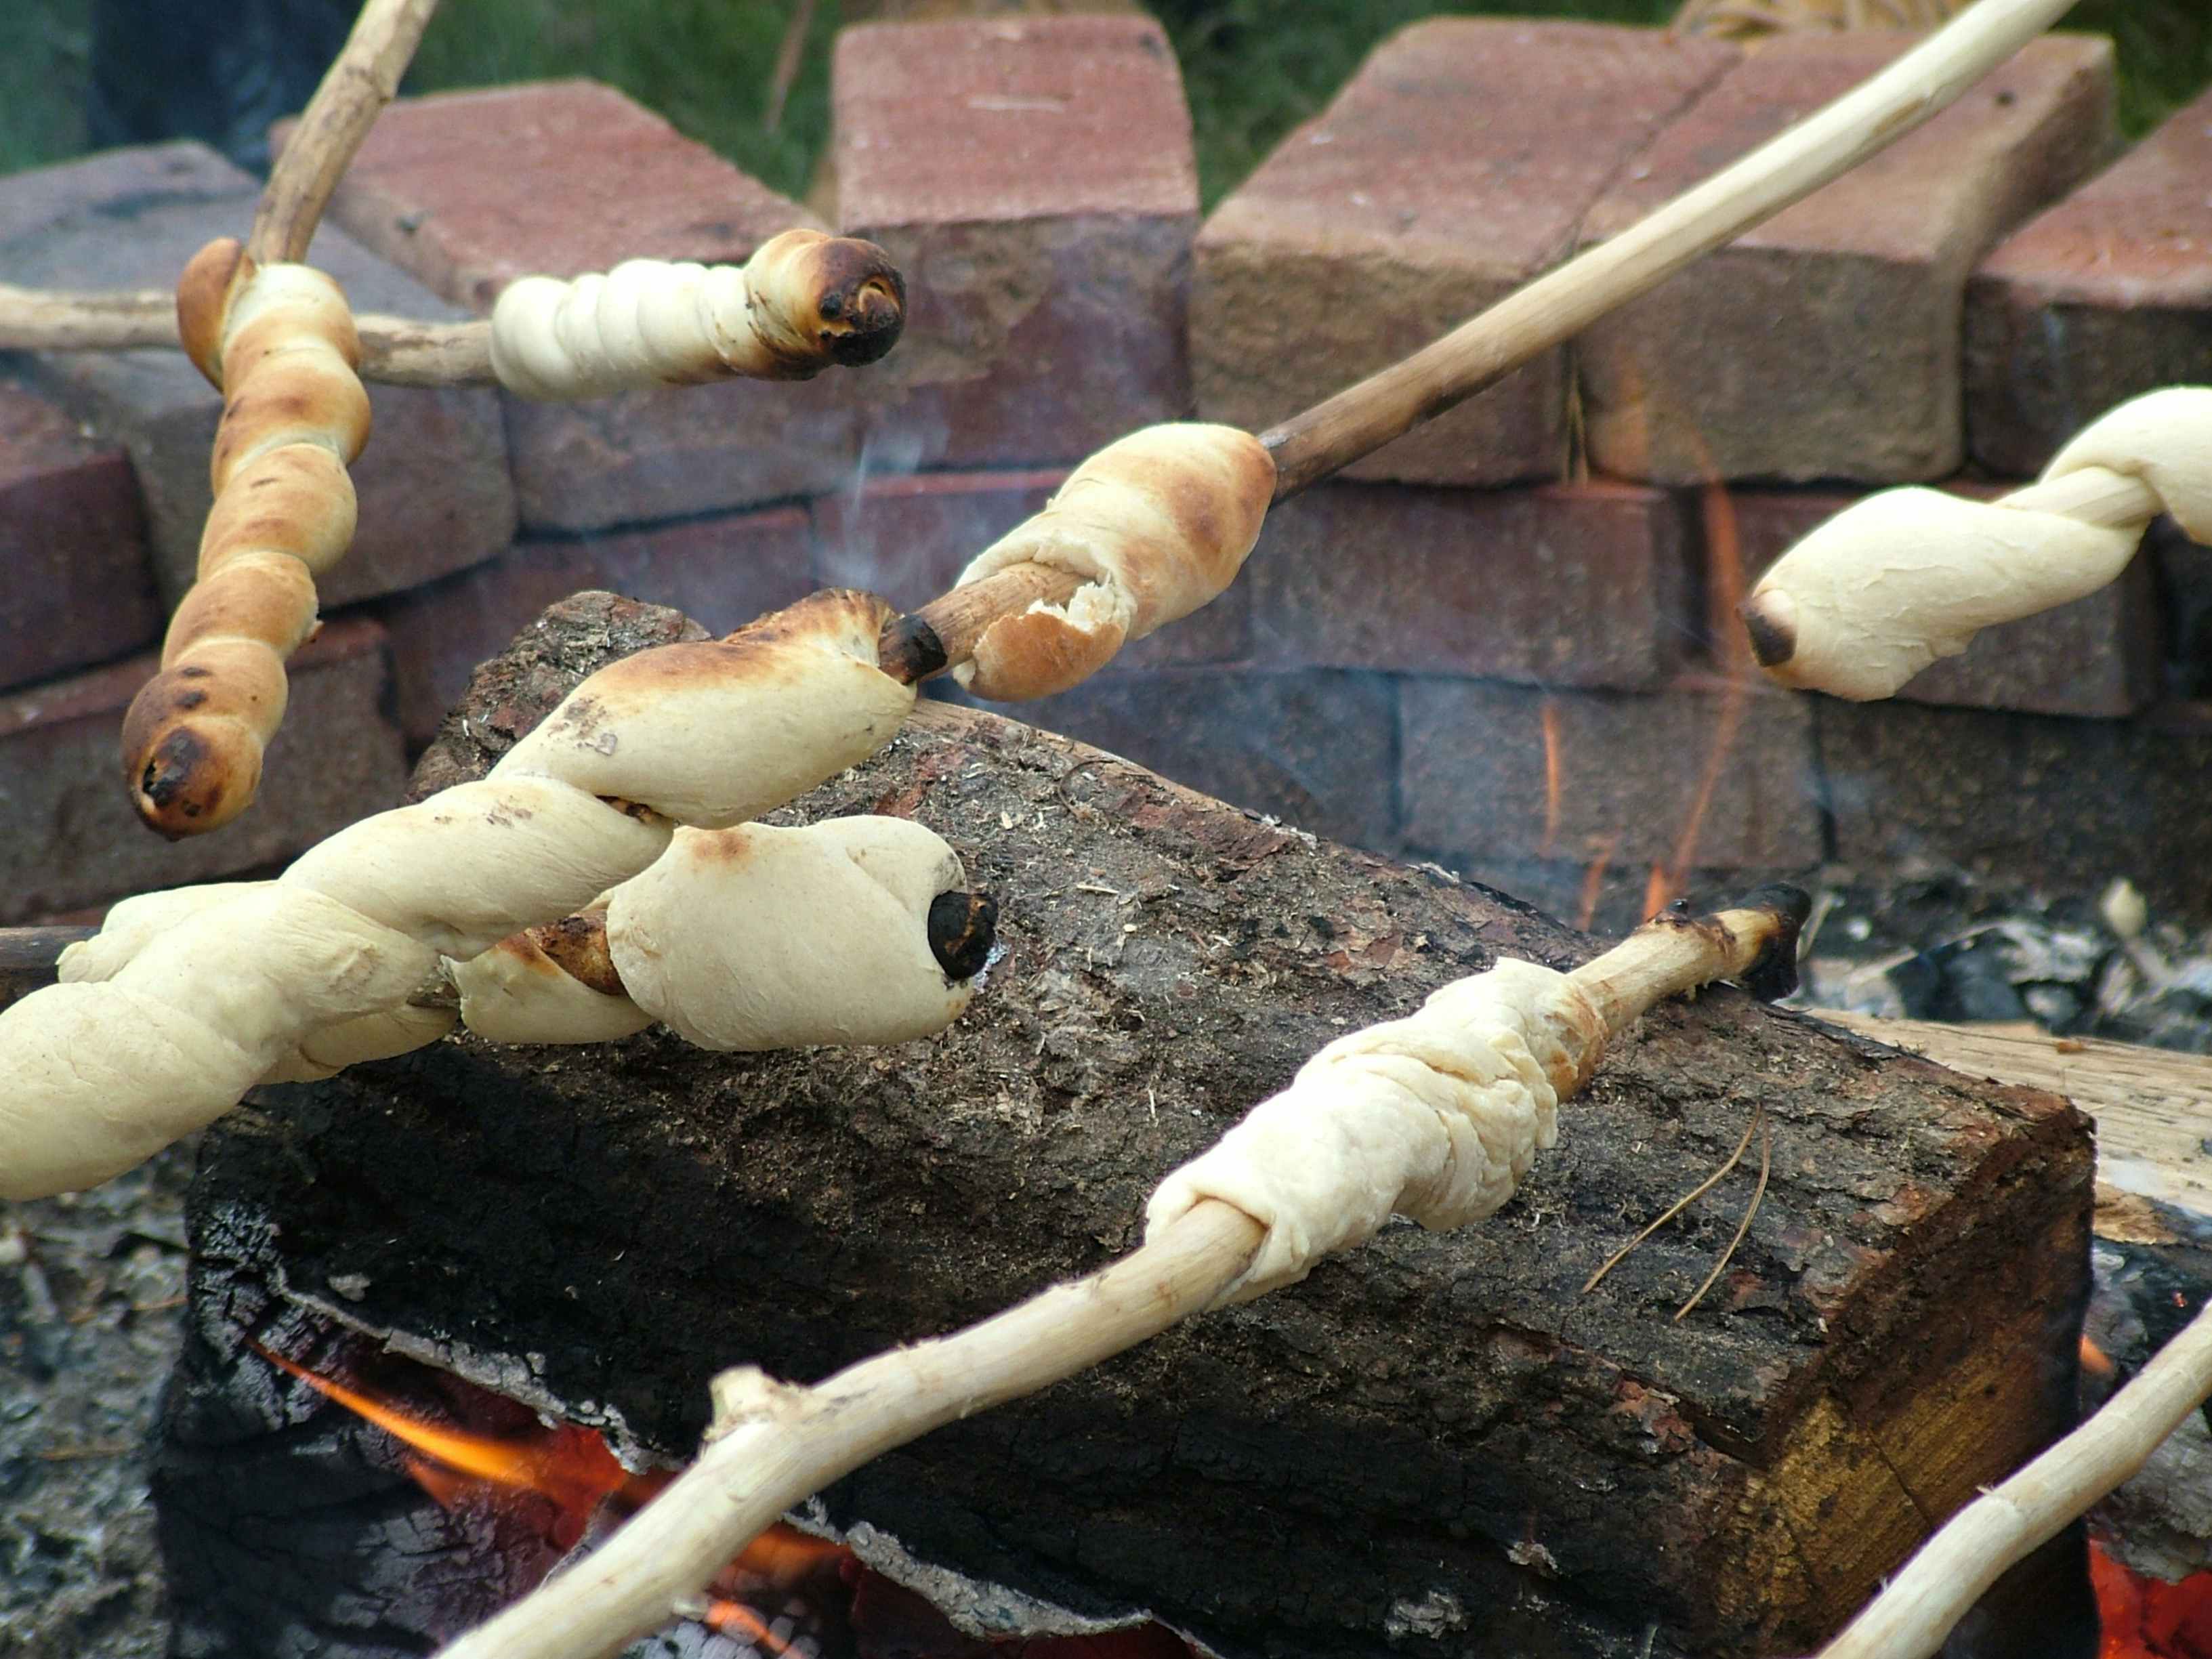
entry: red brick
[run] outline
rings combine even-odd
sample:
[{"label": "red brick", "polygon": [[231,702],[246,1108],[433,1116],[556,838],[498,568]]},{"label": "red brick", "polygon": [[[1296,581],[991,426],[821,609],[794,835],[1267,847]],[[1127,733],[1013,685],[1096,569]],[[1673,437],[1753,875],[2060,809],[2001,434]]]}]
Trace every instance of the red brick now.
[{"label": "red brick", "polygon": [[[1583,214],[1632,153],[1737,55],[1712,42],[1589,24],[1453,19],[1418,23],[1385,41],[1320,118],[1295,132],[1210,218],[1197,241],[1192,302],[1192,368],[1205,417],[1258,428],[1287,417],[1426,343],[1572,252]],[[1560,476],[1567,448],[1565,351],[1553,351],[1455,411],[1351,469],[1352,477],[1488,485]]]},{"label": "red brick", "polygon": [[1143,674],[1103,675],[1059,696],[1026,703],[985,705],[1027,722],[1114,751],[1206,794],[1333,839],[1382,852],[1395,847],[1395,684],[1387,676],[1327,672],[1267,673],[1231,668],[1173,667]]},{"label": "red brick", "polygon": [[120,450],[85,437],[74,421],[46,399],[20,387],[0,384],[0,688],[20,684],[119,655],[150,644],[161,635],[162,616],[154,584],[137,494],[128,459]]},{"label": "red brick", "polygon": [[[359,532],[349,555],[318,585],[326,608],[409,586],[463,568],[503,547],[514,533],[514,507],[498,400],[489,389],[432,389],[371,386],[372,440],[353,471],[360,505]],[[172,143],[0,179],[0,225],[13,232],[0,246],[0,283],[99,289],[169,286],[191,255],[214,236],[242,234],[251,220],[259,184],[203,146]],[[191,582],[201,529],[211,499],[207,463],[222,399],[178,352],[46,354],[33,360],[35,382],[130,453],[144,501],[158,582],[172,604]],[[341,282],[356,307],[442,319],[460,314],[341,233],[326,228],[317,237],[310,258]]]},{"label": "red brick", "polygon": [[[1674,860],[1730,701],[1726,695],[1683,685],[1644,694],[1545,690],[1465,680],[1409,678],[1401,684],[1403,834],[1408,845],[1446,851],[1480,865],[1520,860],[1612,860],[1639,868]],[[1822,857],[1822,838],[1808,700],[1745,690],[1735,701],[1737,723],[1695,842],[1698,867],[1770,870],[1806,869]],[[1546,710],[1557,733],[1558,811],[1547,812]]]},{"label": "red brick", "polygon": [[2212,767],[2212,704],[2164,705],[2130,720],[2087,720],[1893,702],[1859,704],[1814,699],[1819,739],[1828,781],[1837,857],[1860,872],[1879,873],[1950,866],[1997,882],[2030,885],[2050,896],[2098,894],[2114,877],[2128,876],[2157,908],[2200,917],[2212,913],[2212,817],[2203,811],[2204,779]]},{"label": "red brick", "polygon": [[887,247],[908,280],[910,324],[899,347],[866,384],[872,445],[899,455],[903,464],[999,466],[1072,462],[1130,428],[1188,413],[1190,387],[1183,344],[1189,249],[1198,218],[1196,174],[1179,71],[1158,24],[1141,16],[1078,16],[875,25],[846,30],[837,46],[832,88],[840,225]]},{"label": "red brick", "polygon": [[496,653],[550,604],[579,590],[605,588],[644,602],[675,607],[720,635],[811,592],[809,521],[804,508],[784,507],[578,540],[534,540],[520,543],[502,556],[447,581],[381,602],[374,612],[391,633],[400,726],[410,750],[428,744],[479,663]]},{"label": "red brick", "polygon": [[[915,609],[949,589],[975,555],[1042,507],[1066,474],[1057,471],[912,474],[871,480],[859,489],[817,498],[812,505],[817,580],[824,586],[857,586],[882,594],[903,609]],[[1146,668],[1164,663],[1220,662],[1244,658],[1250,653],[1251,566],[1240,580],[1202,610],[1124,648],[1110,672]]]},{"label": "red brick", "polygon": [[1976,460],[2004,474],[2033,475],[2081,428],[2120,401],[2158,386],[2212,380],[2212,94],[2209,92],[2177,114],[2114,167],[2002,242],[1974,274],[1966,301],[1966,416],[1969,447]]},{"label": "red brick", "polygon": [[[447,299],[482,313],[514,276],[538,273],[568,277],[636,257],[738,263],[775,233],[820,222],[611,88],[573,80],[398,100],[380,116],[331,202],[331,217]],[[859,423],[848,382],[872,369],[831,372],[805,384],[739,381],[560,404],[507,399],[508,433],[522,520],[527,528],[578,531],[734,507],[829,489],[849,472],[859,454]]]},{"label": "red brick", "polygon": [[[2089,716],[2116,716],[2131,713],[2154,699],[2160,690],[2161,648],[2157,584],[2150,559],[2138,557],[2115,581],[2075,602],[2007,625],[1984,630],[1963,654],[1935,663],[1895,694],[1915,702]],[[1728,595],[1742,593],[1792,544],[1862,497],[1834,491],[1730,491],[1740,566],[1733,587],[1717,562],[1726,556],[1724,544],[1710,548],[1715,564],[1706,588],[1715,605],[1709,623],[1716,637],[1734,647],[1742,642],[1741,623],[1734,617]],[[1946,487],[1962,495],[1989,500],[2008,486],[1954,482]]]},{"label": "red brick", "polygon": [[[1717,477],[1897,482],[1947,476],[1962,460],[1961,308],[1967,273],[2007,227],[2059,196],[2110,153],[2113,83],[2110,43],[2080,36],[2038,40],[1917,132],[1588,330],[1577,346],[1591,458],[1606,472],[1680,484]],[[1584,240],[1609,237],[1874,73],[1911,43],[1909,36],[1781,35],[1747,58],[1649,147],[1590,212]]]},{"label": "red brick", "polygon": [[292,659],[288,716],[268,750],[259,796],[249,812],[219,833],[171,843],[148,831],[135,817],[123,782],[118,735],[124,710],[157,665],[151,654],[0,696],[0,775],[6,778],[11,830],[0,842],[0,924],[70,910],[146,890],[229,876],[289,858],[355,820],[396,804],[406,777],[399,732],[382,712],[391,688],[384,631],[371,622],[335,620]]},{"label": "red brick", "polygon": [[1326,484],[1273,509],[1246,570],[1256,609],[1255,629],[1264,659],[1287,664],[1449,673],[1585,686],[1640,687],[1656,684],[1677,661],[1686,632],[1689,557],[1680,503],[1656,489],[1605,483],[1482,492],[1387,484]]}]

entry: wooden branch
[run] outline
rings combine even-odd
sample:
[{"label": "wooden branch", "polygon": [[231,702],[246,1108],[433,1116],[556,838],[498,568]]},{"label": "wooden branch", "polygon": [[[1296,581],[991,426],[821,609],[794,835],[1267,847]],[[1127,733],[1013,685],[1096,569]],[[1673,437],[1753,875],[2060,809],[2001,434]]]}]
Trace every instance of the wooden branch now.
[{"label": "wooden branch", "polygon": [[2202,1312],[2090,1419],[2014,1475],[1954,1515],[1834,1641],[1822,1650],[1817,1659],[1926,1659],[1938,1652],[1953,1627],[1999,1577],[2137,1472],[2165,1438],[2212,1395],[2212,1312]]},{"label": "wooden branch", "polygon": [[[751,1366],[724,1373],[714,1381],[714,1418],[702,1458],[580,1568],[557,1576],[446,1651],[448,1659],[573,1659],[612,1653],[662,1626],[751,1539],[804,1498],[876,1456],[947,1423],[1027,1395],[1095,1364],[1210,1306],[1249,1267],[1265,1237],[1261,1224],[1228,1202],[1203,1199],[1121,1261],[962,1331],[875,1356],[809,1388],[777,1382]],[[1614,1033],[1660,997],[1724,976],[1794,971],[1796,935],[1806,900],[1792,890],[1772,889],[1741,908],[1708,917],[1663,916],[1567,977]]]},{"label": "wooden branch", "polygon": [[368,0],[339,56],[321,82],[266,182],[246,246],[246,255],[257,264],[303,260],[329,198],[377,116],[390,101],[436,8],[437,0]]},{"label": "wooden branch", "polygon": [[[100,293],[35,290],[0,284],[0,350],[107,350],[181,348],[173,294],[160,290]],[[490,358],[490,325],[484,320],[434,321],[365,313],[354,319],[362,345],[361,378],[385,384],[433,387],[495,385]]]},{"label": "wooden branch", "polygon": [[38,927],[0,929],[0,1008],[29,992],[54,982],[56,964],[64,948],[94,936],[98,929],[81,927]]},{"label": "wooden branch", "polygon": [[1279,465],[1278,500],[1288,496],[1452,407],[1710,252],[1859,164],[1929,118],[2070,9],[2071,0],[1981,0],[1868,82],[1623,233],[1576,258],[1412,356],[1261,434]]},{"label": "wooden branch", "polygon": [[2212,1119],[2212,1059],[2098,1039],[2058,1037],[2006,1029],[1890,1018],[1832,1010],[1815,1010],[1813,1018],[1911,1052],[1971,1075],[2048,1091],[2068,1097],[2097,1118],[2100,1170],[2131,1163],[2155,1169],[2161,1190],[2153,1195],[2175,1206],[2212,1216],[2212,1164],[2201,1146]]}]

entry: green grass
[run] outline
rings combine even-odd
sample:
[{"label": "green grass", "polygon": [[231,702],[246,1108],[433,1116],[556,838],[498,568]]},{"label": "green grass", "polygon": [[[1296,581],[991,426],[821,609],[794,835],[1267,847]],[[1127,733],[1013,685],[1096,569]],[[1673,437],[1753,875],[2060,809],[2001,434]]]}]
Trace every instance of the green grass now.
[{"label": "green grass", "polygon": [[[839,15],[836,3],[821,3],[778,131],[766,131],[762,113],[790,6],[761,0],[448,0],[423,43],[409,88],[411,91],[585,74],[617,85],[778,190],[802,195],[828,132],[828,59]],[[1156,7],[1177,47],[1193,106],[1202,191],[1209,206],[1239,181],[1291,128],[1322,106],[1380,38],[1409,21],[1442,11],[1581,17],[1640,23],[1663,21],[1676,0],[1524,0],[1448,7],[1405,0],[1163,0]],[[0,172],[65,157],[82,149],[88,0],[0,0]],[[2212,82],[2212,0],[2084,0],[2065,26],[2113,34],[2121,62],[2123,125],[2139,135]]]}]

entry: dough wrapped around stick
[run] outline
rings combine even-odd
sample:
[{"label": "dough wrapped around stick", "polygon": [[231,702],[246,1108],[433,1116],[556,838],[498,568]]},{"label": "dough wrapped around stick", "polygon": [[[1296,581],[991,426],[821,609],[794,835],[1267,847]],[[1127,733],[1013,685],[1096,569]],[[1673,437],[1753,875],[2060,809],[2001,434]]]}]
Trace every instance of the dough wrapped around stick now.
[{"label": "dough wrapped around stick", "polygon": [[520,278],[501,292],[492,315],[491,361],[499,381],[519,396],[545,400],[594,398],[625,391],[742,378],[804,380],[831,365],[858,366],[875,362],[893,348],[903,327],[904,280],[883,250],[872,243],[797,228],[763,243],[742,267],[637,259],[566,282],[544,276]]},{"label": "dough wrapped around stick", "polygon": [[721,827],[781,803],[875,752],[902,723],[915,694],[875,666],[876,638],[890,609],[872,595],[822,592],[725,640],[671,645],[614,663],[585,680],[483,780],[362,821],[311,850],[274,882],[176,921],[105,981],[49,986],[0,1012],[0,1198],[40,1196],[103,1181],[220,1115],[331,1027],[398,1008],[436,971],[440,955],[468,959],[516,932],[568,916],[654,862],[681,822]]},{"label": "dough wrapped around stick", "polygon": [[121,732],[125,781],[141,820],[170,837],[204,833],[228,823],[250,805],[258,787],[264,747],[281,723],[289,691],[283,662],[315,629],[317,577],[343,558],[355,534],[356,498],[348,471],[369,436],[369,404],[357,373],[360,349],[346,298],[334,280],[304,264],[254,265],[234,240],[204,247],[189,264],[179,288],[179,328],[191,359],[227,395],[210,463],[215,500],[202,536],[196,581],[171,620],[158,673],[134,697]]},{"label": "dough wrapped around stick", "polygon": [[1026,701],[1070,689],[1106,664],[1124,644],[1193,612],[1226,590],[1255,543],[1275,485],[1274,465],[1257,439],[1237,428],[1175,422],[1141,429],[1097,451],[1072,474],[1046,507],[976,557],[962,574],[957,587],[971,586],[1018,564],[1034,564],[1081,578],[1084,584],[1063,604],[1041,603],[991,623],[975,642],[972,658],[952,671],[962,686],[987,699]]},{"label": "dough wrapped around stick", "polygon": [[2112,581],[2132,557],[2152,518],[2169,513],[2192,539],[2212,543],[2212,387],[2177,387],[2150,393],[2115,408],[2068,443],[2035,483],[1985,504],[1915,487],[1869,495],[1814,531],[1770,568],[1740,608],[1759,662],[1780,683],[1860,701],[1888,697],[1936,659],[1963,652],[1979,629],[2071,602]]}]

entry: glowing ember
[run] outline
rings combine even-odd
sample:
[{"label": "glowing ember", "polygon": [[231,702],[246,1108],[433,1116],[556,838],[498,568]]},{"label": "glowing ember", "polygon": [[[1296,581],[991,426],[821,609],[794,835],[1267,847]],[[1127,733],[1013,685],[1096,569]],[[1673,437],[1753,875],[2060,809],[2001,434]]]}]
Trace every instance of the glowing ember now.
[{"label": "glowing ember", "polygon": [[2200,1571],[2174,1584],[2135,1574],[2093,1540],[2090,1547],[2090,1571],[2104,1632],[2099,1659],[2212,1659],[2212,1571]]}]

